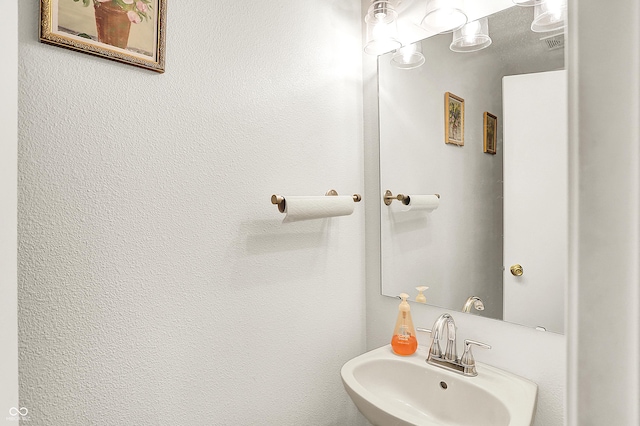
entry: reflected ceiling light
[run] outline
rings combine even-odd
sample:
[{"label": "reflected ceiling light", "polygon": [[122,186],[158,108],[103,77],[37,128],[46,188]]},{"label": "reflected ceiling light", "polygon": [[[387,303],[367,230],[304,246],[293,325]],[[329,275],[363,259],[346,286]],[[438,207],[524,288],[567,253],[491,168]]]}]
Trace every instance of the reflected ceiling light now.
[{"label": "reflected ceiling light", "polygon": [[365,53],[373,55],[378,55],[398,49],[403,45],[398,41],[397,18],[397,14],[391,1],[381,0],[372,0],[372,4],[369,8],[365,20],[367,33],[366,36],[366,43],[364,49]]},{"label": "reflected ceiling light", "polygon": [[538,4],[544,3],[546,0],[512,0],[516,5],[520,6],[529,7],[534,6]]},{"label": "reflected ceiling light", "polygon": [[488,24],[488,18],[486,17],[470,22],[454,32],[450,49],[455,52],[474,52],[485,48],[491,45],[492,41],[489,35]]},{"label": "reflected ceiling light", "polygon": [[531,25],[531,30],[535,32],[545,32],[559,30],[565,27],[567,8],[567,0],[547,0],[543,3],[535,5],[534,10],[534,19]]},{"label": "reflected ceiling light", "polygon": [[452,32],[460,28],[466,24],[468,19],[462,8],[462,0],[427,0],[426,14],[421,22],[421,26],[426,29],[435,31],[438,33],[445,33]]},{"label": "reflected ceiling light", "polygon": [[402,47],[395,52],[392,57],[391,62],[392,65],[400,69],[411,69],[419,67],[425,63],[425,58],[422,53],[422,47],[421,42],[416,42]]}]

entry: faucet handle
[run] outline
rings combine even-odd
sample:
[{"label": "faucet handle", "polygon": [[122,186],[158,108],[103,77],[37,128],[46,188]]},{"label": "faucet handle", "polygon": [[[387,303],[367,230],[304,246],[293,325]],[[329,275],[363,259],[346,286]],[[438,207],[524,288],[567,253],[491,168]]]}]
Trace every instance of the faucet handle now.
[{"label": "faucet handle", "polygon": [[[429,335],[432,335],[433,333],[434,332],[430,329],[425,328],[421,327],[416,327],[415,329],[417,333],[429,333]],[[429,343],[425,345],[424,342],[421,346],[428,347],[426,348],[431,349],[431,344]],[[420,344],[421,338],[418,338],[418,345],[420,346]]]},{"label": "faucet handle", "polygon": [[435,330],[419,327],[417,327],[416,330],[418,332],[422,332],[429,333],[432,337],[432,341],[429,350],[429,356],[438,358],[442,356],[442,351],[437,338],[437,333],[433,331]]},{"label": "faucet handle", "polygon": [[477,376],[477,371],[475,365],[475,361],[471,350],[471,346],[474,345],[487,349],[491,349],[491,346],[487,344],[473,340],[465,339],[465,349],[462,357],[460,361],[464,368],[464,375],[471,376]]},{"label": "faucet handle", "polygon": [[442,356],[442,351],[438,341],[437,332],[433,329],[428,329],[420,327],[416,327],[416,331],[421,332],[425,332],[431,334],[432,340],[429,350],[429,356],[438,358]]},{"label": "faucet handle", "polygon": [[465,352],[471,349],[471,345],[475,345],[486,349],[491,349],[491,346],[487,344],[473,340],[467,339],[466,338],[464,342],[465,344]]}]

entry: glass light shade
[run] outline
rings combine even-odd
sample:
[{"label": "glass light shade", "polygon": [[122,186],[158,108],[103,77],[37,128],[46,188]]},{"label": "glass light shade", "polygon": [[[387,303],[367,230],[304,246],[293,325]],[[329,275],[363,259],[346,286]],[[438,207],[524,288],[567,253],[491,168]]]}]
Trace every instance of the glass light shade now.
[{"label": "glass light shade", "polygon": [[567,0],[547,0],[543,3],[534,6],[534,19],[531,25],[531,30],[535,32],[545,32],[559,30],[565,27],[567,11]]},{"label": "glass light shade", "polygon": [[455,52],[474,52],[485,48],[491,45],[492,41],[489,35],[488,22],[488,18],[486,17],[473,21],[468,23],[460,29],[456,30],[453,35],[453,39],[449,49]]},{"label": "glass light shade", "polygon": [[367,15],[365,19],[367,33],[366,38],[366,43],[364,49],[365,53],[373,55],[380,55],[400,48],[403,45],[398,41],[397,18],[397,14],[389,1],[375,1],[369,8]]},{"label": "glass light shade", "polygon": [[426,29],[435,31],[439,33],[445,33],[452,32],[460,28],[466,24],[468,19],[462,9],[461,0],[427,0],[426,14],[421,22],[421,26]]},{"label": "glass light shade", "polygon": [[400,69],[411,69],[419,67],[425,63],[425,58],[422,53],[422,47],[421,42],[416,42],[402,47],[395,52],[392,57],[391,62],[392,65]]},{"label": "glass light shade", "polygon": [[529,7],[537,5],[545,2],[547,0],[512,0],[514,4],[518,5],[519,6]]}]

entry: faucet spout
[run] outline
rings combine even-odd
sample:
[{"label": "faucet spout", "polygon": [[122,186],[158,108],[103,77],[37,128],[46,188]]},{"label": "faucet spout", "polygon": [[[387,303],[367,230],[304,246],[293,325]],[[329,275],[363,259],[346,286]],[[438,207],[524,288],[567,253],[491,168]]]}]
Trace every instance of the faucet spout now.
[{"label": "faucet spout", "polygon": [[471,312],[472,307],[479,311],[485,310],[484,309],[484,305],[481,299],[477,296],[470,296],[466,301],[463,307],[462,311],[463,313],[467,313]]},{"label": "faucet spout", "polygon": [[446,335],[447,342],[444,359],[448,361],[458,361],[456,345],[456,328],[455,323],[450,314],[444,313],[436,320],[433,326],[432,342],[429,353],[429,359],[442,357],[442,352],[440,346],[439,341],[446,327],[447,337]]}]

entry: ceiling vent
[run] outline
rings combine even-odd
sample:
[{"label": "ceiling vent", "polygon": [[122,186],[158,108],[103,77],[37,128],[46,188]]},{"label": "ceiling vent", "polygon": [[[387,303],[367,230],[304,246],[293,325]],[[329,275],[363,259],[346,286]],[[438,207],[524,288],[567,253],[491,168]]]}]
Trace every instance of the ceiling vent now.
[{"label": "ceiling vent", "polygon": [[541,38],[540,41],[543,42],[546,48],[551,51],[552,50],[563,49],[565,44],[564,32],[557,34]]}]

